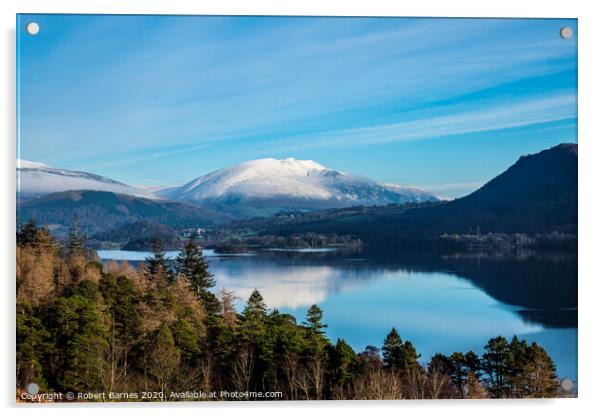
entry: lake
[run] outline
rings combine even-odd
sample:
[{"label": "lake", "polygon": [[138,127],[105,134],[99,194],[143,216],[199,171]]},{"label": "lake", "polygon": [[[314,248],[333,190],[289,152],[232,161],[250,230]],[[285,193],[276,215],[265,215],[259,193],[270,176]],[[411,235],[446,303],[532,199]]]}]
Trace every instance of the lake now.
[{"label": "lake", "polygon": [[[359,353],[368,345],[381,347],[385,336],[395,326],[403,339],[412,341],[425,362],[436,352],[473,351],[480,353],[489,338],[499,335],[510,337],[515,334],[529,341],[535,341],[543,345],[556,363],[559,375],[577,380],[577,261],[573,256],[507,258],[484,257],[388,256],[364,258],[325,250],[282,250],[240,255],[219,255],[211,250],[204,250],[216,280],[216,292],[223,288],[234,291],[240,298],[239,308],[255,287],[260,291],[269,307],[295,316],[299,323],[303,321],[308,307],[317,303],[324,311],[324,322],[328,325],[327,334],[332,341],[342,337]],[[141,261],[151,253],[114,250],[98,250],[102,260]],[[168,257],[173,258],[178,252],[167,252]]]}]

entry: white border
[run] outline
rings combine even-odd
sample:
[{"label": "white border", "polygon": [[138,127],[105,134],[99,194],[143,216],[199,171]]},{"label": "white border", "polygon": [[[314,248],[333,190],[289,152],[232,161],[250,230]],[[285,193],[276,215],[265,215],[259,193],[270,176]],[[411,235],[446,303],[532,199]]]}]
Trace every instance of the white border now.
[{"label": "white border", "polygon": [[[409,412],[425,414],[492,415],[529,412],[564,415],[575,412],[588,414],[590,409],[602,409],[602,369],[599,358],[601,349],[600,322],[595,315],[601,316],[600,296],[602,279],[596,256],[600,246],[602,203],[600,195],[602,123],[600,101],[602,68],[600,54],[602,35],[602,21],[593,1],[565,0],[530,1],[520,0],[479,1],[470,0],[368,1],[345,0],[71,0],[2,0],[0,4],[2,25],[1,79],[3,96],[0,102],[3,134],[0,170],[3,194],[0,247],[2,270],[2,324],[0,396],[3,407],[8,407],[8,414],[33,412],[32,408],[14,406],[14,317],[15,141],[15,13],[197,14],[274,15],[423,16],[458,17],[562,17],[579,18],[579,220],[580,228],[579,271],[579,399],[539,401],[520,401],[516,400],[464,402],[458,401],[390,402],[324,402],[316,403],[294,402],[276,403],[172,404],[178,414],[207,413],[281,414],[336,413],[364,414],[370,411],[383,412]],[[33,408],[50,415],[77,414],[107,414],[107,408],[66,406],[55,407]],[[166,405],[111,406],[113,412],[151,415],[168,413]]]}]

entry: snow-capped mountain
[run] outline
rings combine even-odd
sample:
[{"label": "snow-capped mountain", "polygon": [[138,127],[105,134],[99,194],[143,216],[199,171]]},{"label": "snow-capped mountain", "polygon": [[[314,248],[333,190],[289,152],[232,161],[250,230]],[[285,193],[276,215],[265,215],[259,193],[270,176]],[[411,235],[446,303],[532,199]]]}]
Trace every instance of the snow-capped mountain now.
[{"label": "snow-capped mountain", "polygon": [[420,202],[438,199],[427,192],[414,188],[380,184],[370,179],[330,169],[310,160],[298,160],[291,158],[280,160],[267,158],[245,162],[235,166],[219,170],[200,177],[180,187],[166,189],[158,194],[168,198],[207,205],[219,206],[223,209],[234,206],[250,208],[249,215],[256,215],[255,209],[268,209],[272,211],[287,209],[314,209],[335,208],[359,205],[385,205],[391,203]]},{"label": "snow-capped mountain", "polygon": [[20,199],[30,198],[57,192],[73,190],[83,190],[106,191],[148,198],[156,198],[151,192],[130,186],[108,178],[90,173],[56,168],[41,163],[24,160],[17,160],[17,168],[16,172],[17,180],[17,194]]},{"label": "snow-capped mountain", "polygon": [[382,186],[394,192],[405,196],[411,202],[415,202],[434,201],[441,200],[441,198],[424,190],[417,187],[410,186],[406,186],[395,184],[383,183]]}]

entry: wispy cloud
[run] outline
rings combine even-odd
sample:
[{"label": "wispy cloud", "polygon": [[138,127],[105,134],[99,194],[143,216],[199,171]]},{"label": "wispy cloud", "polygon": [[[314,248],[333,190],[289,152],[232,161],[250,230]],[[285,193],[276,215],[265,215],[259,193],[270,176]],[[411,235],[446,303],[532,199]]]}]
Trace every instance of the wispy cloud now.
[{"label": "wispy cloud", "polygon": [[[573,20],[313,18],[129,16],[76,16],[42,15],[36,17],[47,30],[42,36],[22,38],[19,60],[21,93],[20,134],[22,157],[59,166],[101,170],[103,174],[134,182],[160,174],[159,182],[176,182],[200,175],[199,166],[205,171],[275,152],[300,152],[311,159],[315,150],[335,148],[352,152],[343,168],[351,172],[363,160],[368,144],[374,148],[447,136],[455,136],[550,123],[575,117],[576,40],[564,41],[558,35],[558,25],[576,26]],[[374,167],[363,172],[370,176]]]},{"label": "wispy cloud", "polygon": [[447,183],[440,184],[436,185],[432,185],[420,186],[420,188],[432,193],[442,199],[453,199],[457,197],[467,195],[483,186],[487,182],[481,181],[475,182],[469,182]]},{"label": "wispy cloud", "polygon": [[203,143],[199,144],[181,145],[175,148],[171,146],[162,147],[150,149],[146,149],[131,156],[102,162],[101,163],[89,162],[85,165],[87,169],[94,169],[121,166],[135,164],[142,162],[164,158],[181,154],[193,152],[208,147],[211,143]]},{"label": "wispy cloud", "polygon": [[293,151],[302,149],[337,146],[368,145],[429,139],[436,137],[443,137],[487,131],[505,129],[569,119],[576,117],[576,97],[572,93],[559,96],[506,104],[480,110],[476,110],[443,116],[368,127],[348,129],[305,137],[303,141],[296,138],[289,140],[285,143],[279,142],[271,143],[275,145],[280,144],[280,149]]}]

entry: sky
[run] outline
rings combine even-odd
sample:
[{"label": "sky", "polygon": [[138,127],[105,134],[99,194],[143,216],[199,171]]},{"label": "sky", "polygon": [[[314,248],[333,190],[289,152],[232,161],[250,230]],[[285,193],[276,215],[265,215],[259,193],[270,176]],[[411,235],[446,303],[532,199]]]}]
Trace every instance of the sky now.
[{"label": "sky", "polygon": [[[535,153],[560,143],[577,141],[577,21],[573,19],[465,19],[164,16],[19,15],[17,44],[18,158],[45,163],[56,167],[93,172],[131,185],[157,186],[182,184],[207,173],[248,160],[268,157],[310,159],[331,168],[371,178],[380,182],[419,186],[447,198],[467,194],[510,167],[521,155]],[[38,22],[41,31],[33,37],[25,32],[27,22]],[[564,25],[573,29],[573,39],[563,39],[558,33]]]}]

